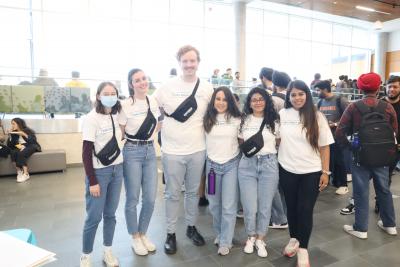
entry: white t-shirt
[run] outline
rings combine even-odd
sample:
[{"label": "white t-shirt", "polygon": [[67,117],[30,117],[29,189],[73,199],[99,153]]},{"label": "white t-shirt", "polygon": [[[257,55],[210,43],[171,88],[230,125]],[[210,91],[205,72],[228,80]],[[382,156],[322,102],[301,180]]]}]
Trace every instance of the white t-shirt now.
[{"label": "white t-shirt", "polygon": [[[97,154],[109,141],[113,135],[113,129],[111,120],[110,115],[108,115],[97,113],[94,108],[88,114],[84,116],[82,124],[82,139],[87,141],[94,142],[94,148]],[[121,132],[120,128],[118,124],[118,114],[114,114],[113,117],[115,129],[115,133],[120,149],[122,150],[123,144],[121,140]],[[94,169],[108,167],[101,164],[97,157],[93,155],[93,165]],[[111,164],[109,166],[118,164],[123,162],[122,151],[117,159]]]},{"label": "white t-shirt", "polygon": [[[178,121],[170,117],[165,116],[163,122],[161,131],[162,147],[162,151],[168,154],[181,155],[188,155],[205,150],[205,135],[203,125],[203,118],[212,95],[213,91],[212,85],[208,81],[201,80],[195,96],[197,103],[197,109],[193,115],[184,123]],[[190,83],[186,82],[180,77],[174,77],[164,84],[154,92],[154,96],[158,103],[168,114],[172,114],[176,109],[192,92],[197,81]]]},{"label": "white t-shirt", "polygon": [[[322,170],[322,165],[319,151],[315,151],[309,143],[306,137],[306,131],[303,127],[300,118],[299,112],[293,108],[283,109],[279,112],[280,116],[280,125],[278,133],[281,139],[281,142],[279,147],[278,160],[284,169],[295,174],[302,174],[320,171]],[[317,118],[319,129],[319,134],[318,143],[319,147],[326,146],[334,143],[334,141],[330,128],[326,119],[322,113],[318,111],[317,114]]]},{"label": "white t-shirt", "polygon": [[238,141],[238,137],[241,120],[240,118],[235,118],[231,117],[228,121],[224,114],[218,114],[216,118],[216,124],[214,125],[209,133],[206,133],[206,144],[207,156],[213,161],[222,164],[227,162],[238,155],[240,153]]},{"label": "white t-shirt", "polygon": [[[148,105],[146,99],[140,100],[142,99],[135,99],[134,103],[131,97],[123,101],[121,101],[122,109],[118,117],[118,121],[120,125],[125,125],[125,132],[131,135],[135,135],[144,121],[147,115],[148,111]],[[151,112],[156,119],[160,116],[159,108],[156,100],[152,96],[148,96],[150,107]],[[156,135],[156,131],[154,131],[152,136],[148,139],[153,141]]]},{"label": "white t-shirt", "polygon": [[[250,114],[246,119],[243,125],[242,130],[240,137],[245,141],[251,137],[258,132],[261,126],[262,122],[264,118],[262,117],[256,117]],[[262,132],[264,143],[263,148],[255,155],[260,155],[275,154],[277,153],[276,146],[276,134],[272,133],[268,125],[265,126]],[[275,122],[275,133],[279,125]]]}]

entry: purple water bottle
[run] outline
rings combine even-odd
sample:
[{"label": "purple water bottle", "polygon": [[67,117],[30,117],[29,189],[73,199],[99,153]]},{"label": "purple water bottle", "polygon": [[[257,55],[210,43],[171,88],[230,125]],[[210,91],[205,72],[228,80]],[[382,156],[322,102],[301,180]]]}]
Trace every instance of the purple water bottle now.
[{"label": "purple water bottle", "polygon": [[211,168],[208,174],[208,194],[210,195],[214,195],[215,193],[216,176],[216,175],[213,168]]}]

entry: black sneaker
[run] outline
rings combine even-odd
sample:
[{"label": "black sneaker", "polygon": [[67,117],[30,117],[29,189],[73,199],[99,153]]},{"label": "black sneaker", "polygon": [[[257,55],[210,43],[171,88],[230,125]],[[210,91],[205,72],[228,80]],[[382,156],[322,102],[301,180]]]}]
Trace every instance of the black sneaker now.
[{"label": "black sneaker", "polygon": [[343,207],[340,211],[340,214],[345,215],[349,215],[354,213],[355,211],[355,206],[353,204],[349,204],[349,205],[344,208]]},{"label": "black sneaker", "polygon": [[168,233],[167,236],[167,238],[164,245],[164,250],[166,254],[175,254],[177,250],[176,238],[175,233],[172,234]]},{"label": "black sneaker", "polygon": [[186,233],[187,237],[191,239],[194,245],[198,246],[202,246],[205,244],[205,240],[204,239],[201,235],[197,230],[195,226],[188,226],[187,229]]},{"label": "black sneaker", "polygon": [[198,205],[201,206],[208,206],[209,204],[209,202],[205,196],[199,198],[199,202]]},{"label": "black sneaker", "polygon": [[268,228],[275,229],[287,229],[288,227],[288,223],[277,224],[270,222],[269,226],[268,227]]}]

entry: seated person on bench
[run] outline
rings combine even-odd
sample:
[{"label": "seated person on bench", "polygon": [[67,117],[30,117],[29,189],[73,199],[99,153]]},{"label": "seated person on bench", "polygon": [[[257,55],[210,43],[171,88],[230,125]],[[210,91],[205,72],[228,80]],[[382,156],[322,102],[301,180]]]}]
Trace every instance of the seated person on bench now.
[{"label": "seated person on bench", "polygon": [[11,122],[11,129],[9,132],[9,137],[7,145],[11,150],[11,160],[15,163],[17,171],[17,182],[24,182],[30,178],[27,165],[27,161],[32,154],[36,152],[40,152],[41,148],[36,139],[35,132],[27,126],[24,120],[20,118],[14,118]]},{"label": "seated person on bench", "polygon": [[0,120],[0,157],[7,158],[10,153],[10,149],[8,147],[5,143],[7,136],[5,132],[4,127],[3,127],[1,119]]}]

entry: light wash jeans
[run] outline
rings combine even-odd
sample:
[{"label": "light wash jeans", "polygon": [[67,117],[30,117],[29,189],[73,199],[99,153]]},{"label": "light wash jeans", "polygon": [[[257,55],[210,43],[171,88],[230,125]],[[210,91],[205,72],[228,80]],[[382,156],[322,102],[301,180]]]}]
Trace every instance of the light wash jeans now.
[{"label": "light wash jeans", "polygon": [[187,155],[175,155],[163,153],[162,158],[163,167],[166,183],[165,193],[166,209],[166,215],[167,233],[175,233],[179,210],[179,203],[181,192],[182,183],[185,182],[185,196],[184,200],[185,216],[185,221],[188,226],[194,226],[197,220],[198,212],[198,201],[199,197],[198,193],[201,176],[204,168],[205,160],[205,150]]},{"label": "light wash jeans", "polygon": [[250,158],[243,156],[240,161],[239,165],[238,176],[241,200],[243,205],[244,213],[244,219],[246,232],[248,236],[259,235],[264,236],[266,235],[271,215],[271,208],[273,199],[277,191],[279,179],[279,175],[278,164],[276,154],[266,154],[268,155],[257,156],[257,155]]},{"label": "light wash jeans", "polygon": [[86,201],[86,210],[87,214],[83,231],[83,253],[88,254],[92,252],[95,237],[98,225],[103,217],[103,244],[106,246],[111,246],[113,239],[116,222],[115,213],[119,203],[123,177],[123,169],[122,164],[114,165],[99,169],[95,169],[95,173],[100,189],[100,197],[94,197],[90,195],[88,176],[85,180],[86,186],[86,191],[85,195]]},{"label": "light wash jeans", "polygon": [[286,210],[287,210],[286,205],[283,194],[283,192],[278,184],[278,189],[273,199],[271,213],[271,222],[277,224],[283,224],[289,222],[287,221]]},{"label": "light wash jeans", "polygon": [[371,177],[372,177],[379,207],[380,216],[385,227],[393,227],[396,225],[395,220],[395,215],[392,196],[389,186],[389,167],[368,168],[363,166],[358,166],[352,161],[353,194],[355,207],[355,222],[353,226],[355,230],[365,232],[368,230],[369,204],[369,182]]},{"label": "light wash jeans", "polygon": [[[123,162],[124,177],[124,181],[126,193],[125,214],[126,221],[128,232],[131,235],[139,233],[144,234],[146,233],[153,213],[157,190],[157,163],[155,151],[153,144],[141,145],[136,145],[126,141],[123,151],[124,163]],[[142,204],[139,218],[139,222],[137,219],[137,206],[139,202],[140,192],[142,188]]]},{"label": "light wash jeans", "polygon": [[209,209],[213,219],[213,227],[219,241],[219,247],[231,247],[235,228],[238,198],[238,167],[240,156],[236,156],[236,157],[223,164],[220,164],[208,159],[206,165],[206,173],[207,189],[208,187],[208,174],[212,167],[216,175],[215,184],[215,195],[206,194],[209,202]]}]

